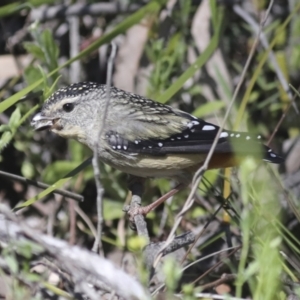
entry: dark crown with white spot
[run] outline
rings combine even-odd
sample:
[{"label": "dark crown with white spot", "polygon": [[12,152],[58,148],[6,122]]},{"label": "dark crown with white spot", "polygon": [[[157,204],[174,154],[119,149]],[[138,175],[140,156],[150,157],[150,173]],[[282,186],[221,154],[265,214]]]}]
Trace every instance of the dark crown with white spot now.
[{"label": "dark crown with white spot", "polygon": [[69,98],[76,97],[80,95],[86,95],[91,92],[97,90],[105,91],[105,85],[98,84],[93,82],[82,82],[78,83],[74,83],[68,86],[59,89],[55,92],[48,98],[47,103],[49,105],[57,102],[65,98]]}]

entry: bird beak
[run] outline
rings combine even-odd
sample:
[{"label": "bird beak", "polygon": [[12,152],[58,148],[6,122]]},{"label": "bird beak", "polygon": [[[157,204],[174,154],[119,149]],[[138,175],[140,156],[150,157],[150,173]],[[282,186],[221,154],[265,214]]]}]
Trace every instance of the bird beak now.
[{"label": "bird beak", "polygon": [[46,129],[50,129],[54,124],[54,119],[43,116],[42,113],[37,113],[33,118],[31,122],[31,126],[33,126],[35,131],[41,131]]}]

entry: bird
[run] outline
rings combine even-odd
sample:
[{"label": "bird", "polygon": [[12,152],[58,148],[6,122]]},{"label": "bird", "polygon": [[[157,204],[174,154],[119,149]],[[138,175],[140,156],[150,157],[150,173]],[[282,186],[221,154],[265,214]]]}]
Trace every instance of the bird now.
[{"label": "bird", "polygon": [[[48,129],[59,136],[66,138],[72,138],[94,150],[97,146],[97,154],[101,161],[121,171],[139,178],[170,178],[183,185],[188,185],[192,180],[194,174],[203,164],[219,130],[219,126],[212,124],[183,111],[136,94],[125,91],[116,87],[90,82],[78,82],[59,89],[50,96],[44,103],[40,111],[34,115],[31,124],[35,130],[39,131]],[[244,157],[253,156],[268,162],[278,164],[283,163],[283,158],[277,154],[270,148],[263,144],[261,135],[244,132],[232,131],[223,129],[220,135],[207,169],[218,169],[237,166]],[[145,214],[149,212],[145,209],[141,211]]]}]

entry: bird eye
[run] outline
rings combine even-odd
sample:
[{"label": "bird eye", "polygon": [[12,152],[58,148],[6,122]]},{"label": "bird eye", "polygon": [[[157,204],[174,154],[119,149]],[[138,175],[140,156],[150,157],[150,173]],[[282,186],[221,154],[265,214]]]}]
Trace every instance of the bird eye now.
[{"label": "bird eye", "polygon": [[66,112],[71,112],[74,108],[74,104],[71,103],[67,103],[63,105],[63,110]]}]

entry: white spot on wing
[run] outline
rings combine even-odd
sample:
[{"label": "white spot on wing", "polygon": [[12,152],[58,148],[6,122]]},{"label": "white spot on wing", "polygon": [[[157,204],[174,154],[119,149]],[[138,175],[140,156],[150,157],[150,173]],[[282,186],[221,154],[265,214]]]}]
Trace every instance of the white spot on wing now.
[{"label": "white spot on wing", "polygon": [[273,153],[270,153],[270,156],[274,158],[277,156]]},{"label": "white spot on wing", "polygon": [[240,134],[236,134],[237,139],[239,136],[240,138]]},{"label": "white spot on wing", "polygon": [[250,140],[251,138],[252,137],[248,136],[247,135],[246,140]]},{"label": "white spot on wing", "polygon": [[158,143],[158,146],[161,147],[164,145],[162,143]]},{"label": "white spot on wing", "polygon": [[204,126],[203,126],[202,130],[205,131],[215,130],[216,127],[212,125],[206,125]]},{"label": "white spot on wing", "polygon": [[220,138],[223,138],[228,137],[228,133],[227,132],[223,132],[220,134]]}]

